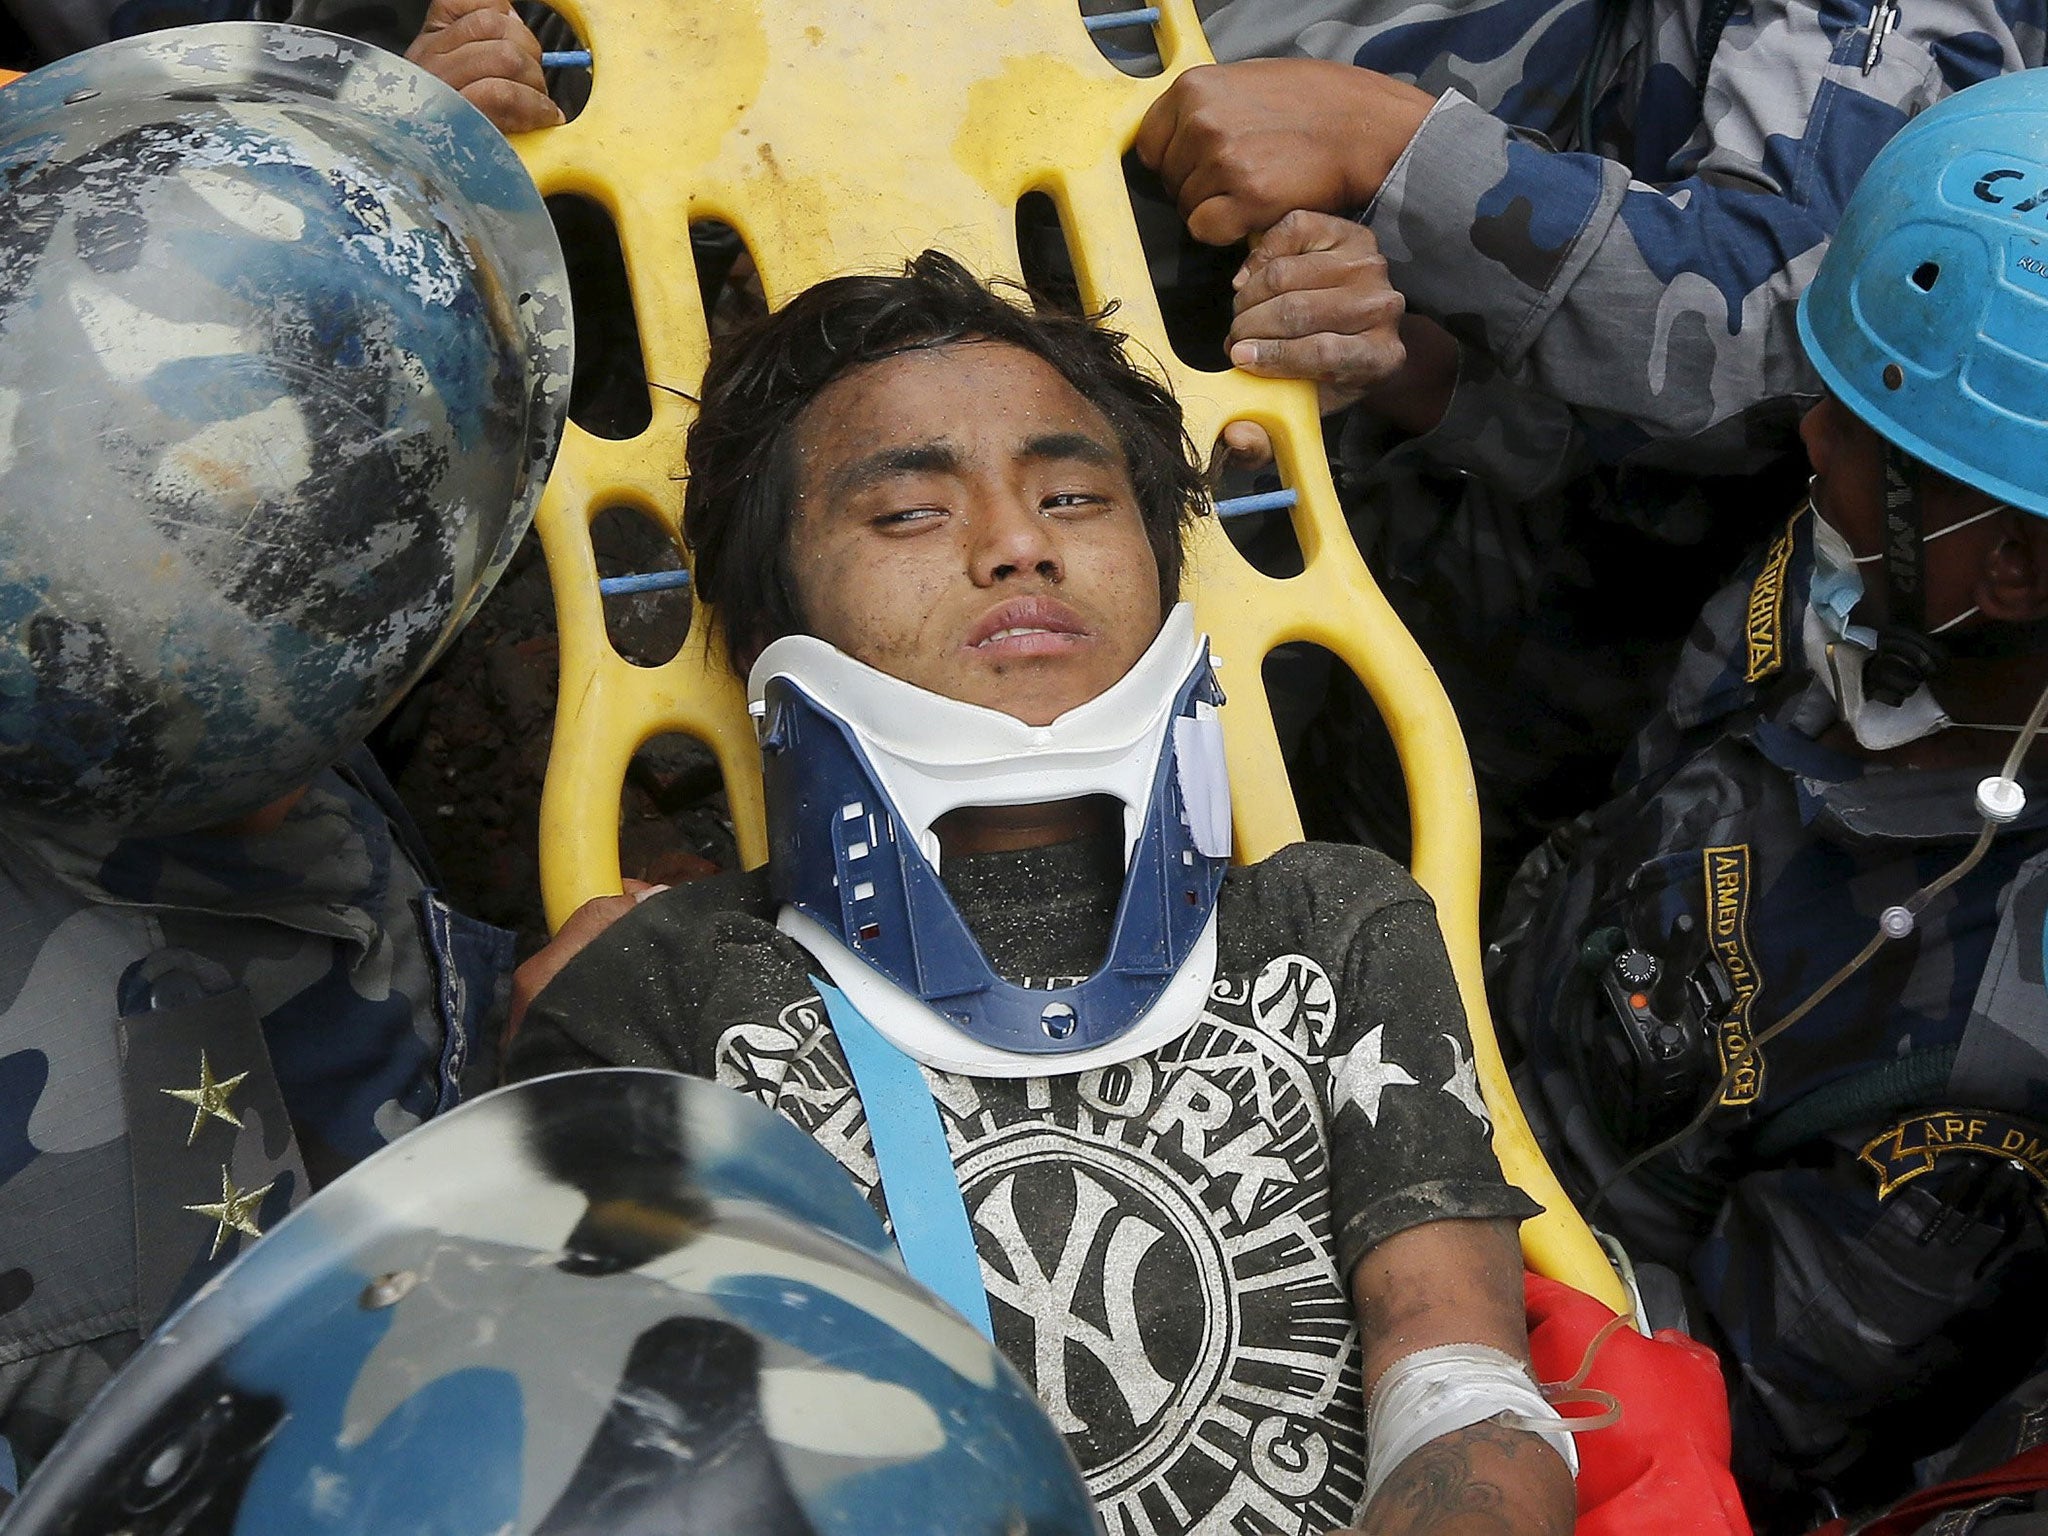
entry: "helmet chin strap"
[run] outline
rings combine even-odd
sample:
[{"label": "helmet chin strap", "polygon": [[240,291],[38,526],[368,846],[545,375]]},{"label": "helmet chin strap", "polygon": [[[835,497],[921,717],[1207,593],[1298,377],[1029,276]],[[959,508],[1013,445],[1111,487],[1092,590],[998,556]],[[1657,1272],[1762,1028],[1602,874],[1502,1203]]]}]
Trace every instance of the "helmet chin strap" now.
[{"label": "helmet chin strap", "polygon": [[[2048,653],[2048,624],[1999,621],[1981,623],[1952,635],[1944,633],[1977,612],[1972,608],[1930,630],[1926,622],[1925,548],[1931,537],[1925,531],[1920,490],[1921,464],[1889,441],[1884,448],[1884,543],[1879,556],[1886,578],[1888,621],[1878,629],[1878,647],[1864,668],[1863,686],[1866,697],[1895,708],[1938,675],[1952,659],[1995,659]],[[2004,509],[1997,505],[1934,532],[1936,539]]]},{"label": "helmet chin strap", "polygon": [[1884,447],[1884,542],[1882,554],[1887,592],[1887,621],[1878,631],[1879,645],[1864,669],[1863,684],[1866,697],[1896,708],[1938,673],[1948,656],[1945,646],[1927,631],[1925,605],[1925,559],[1918,464],[1888,440]]}]

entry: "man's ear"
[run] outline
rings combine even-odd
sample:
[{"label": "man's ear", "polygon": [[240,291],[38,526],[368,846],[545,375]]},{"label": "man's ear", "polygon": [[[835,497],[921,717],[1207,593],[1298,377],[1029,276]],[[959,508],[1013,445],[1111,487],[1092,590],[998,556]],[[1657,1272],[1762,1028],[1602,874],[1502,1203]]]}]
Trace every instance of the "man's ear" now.
[{"label": "man's ear", "polygon": [[2048,520],[2011,507],[1999,515],[2000,537],[1985,555],[1977,586],[1976,603],[1986,618],[2015,623],[2028,623],[2048,619]]}]

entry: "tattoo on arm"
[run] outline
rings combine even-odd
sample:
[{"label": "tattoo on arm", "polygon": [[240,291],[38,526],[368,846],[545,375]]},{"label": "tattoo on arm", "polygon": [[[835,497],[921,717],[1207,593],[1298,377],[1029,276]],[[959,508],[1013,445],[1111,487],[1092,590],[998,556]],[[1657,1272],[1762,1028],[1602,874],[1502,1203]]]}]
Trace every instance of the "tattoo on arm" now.
[{"label": "tattoo on arm", "polygon": [[1386,1480],[1367,1511],[1363,1529],[1375,1536],[1538,1536],[1568,1536],[1574,1520],[1566,1467],[1550,1447],[1531,1434],[1486,1421],[1432,1440],[1404,1460]]}]

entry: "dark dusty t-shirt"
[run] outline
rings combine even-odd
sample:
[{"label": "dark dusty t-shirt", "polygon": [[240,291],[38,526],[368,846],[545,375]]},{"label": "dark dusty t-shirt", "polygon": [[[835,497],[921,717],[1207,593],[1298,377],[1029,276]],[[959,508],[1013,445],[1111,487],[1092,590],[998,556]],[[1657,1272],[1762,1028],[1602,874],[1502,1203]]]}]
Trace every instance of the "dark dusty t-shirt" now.
[{"label": "dark dusty t-shirt", "polygon": [[[1113,1534],[1251,1528],[1321,1532],[1353,1521],[1364,1482],[1364,1406],[1347,1278],[1368,1248],[1397,1230],[1443,1217],[1525,1217],[1537,1207],[1503,1182],[1488,1143],[1463,1011],[1428,899],[1397,864],[1362,848],[1297,844],[1257,866],[1231,869],[1219,900],[1219,974],[1202,1018],[1181,1038],[1134,1061],[1061,1077],[997,1081],[927,1070],[973,1224],[999,1346],[1028,1378],[1074,1450]],[[776,930],[764,876],[752,873],[676,888],[623,918],[561,973],[530,1010],[510,1060],[515,1077],[603,1063],[667,1067],[714,1079],[758,1097],[811,1134],[886,1214],[860,1101],[798,945]],[[1113,849],[1077,844],[949,862],[947,884],[999,970],[1022,984],[1058,985],[1094,969],[1106,944],[1122,879]]]}]

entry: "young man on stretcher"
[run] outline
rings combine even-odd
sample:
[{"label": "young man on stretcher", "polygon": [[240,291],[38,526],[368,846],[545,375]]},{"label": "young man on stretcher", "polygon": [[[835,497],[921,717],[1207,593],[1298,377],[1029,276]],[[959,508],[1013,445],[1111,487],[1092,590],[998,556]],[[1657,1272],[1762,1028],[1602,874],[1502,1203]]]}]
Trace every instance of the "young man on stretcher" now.
[{"label": "young man on stretcher", "polygon": [[[1175,401],[1092,322],[1019,310],[945,257],[929,252],[903,274],[823,283],[718,350],[689,441],[685,523],[699,592],[719,616],[734,667],[750,678],[766,767],[772,859],[766,870],[589,903],[524,971],[514,1076],[614,1063],[678,1068],[749,1091],[815,1136],[891,1221],[908,1255],[957,1241],[977,1308],[1069,1438],[1111,1531],[1565,1532],[1573,1528],[1573,1441],[1531,1380],[1515,1222],[1536,1210],[1493,1162],[1464,1013],[1428,899],[1399,866],[1364,848],[1299,844],[1254,867],[1228,867],[1229,815],[1209,655],[1180,596],[1183,530],[1207,502]],[[536,60],[484,0],[440,0],[414,55],[512,128],[545,126]],[[1368,368],[1399,364],[1398,298],[1359,308],[1353,354]],[[943,1190],[892,1163],[895,1121],[930,1116]],[[1336,243],[1332,289],[1364,258],[1312,220],[1293,221],[1304,246]],[[1711,1362],[1688,1356],[1688,1389],[1719,1393]]]},{"label": "young man on stretcher", "polygon": [[1428,899],[1399,866],[1365,848],[1299,844],[1254,867],[1233,867],[1211,659],[1180,596],[1182,531],[1205,500],[1175,402],[1097,325],[1012,307],[947,258],[927,252],[904,276],[844,278],[815,287],[719,352],[689,442],[686,535],[736,668],[750,675],[767,771],[772,859],[767,869],[593,905],[528,972],[529,985],[613,916],[528,1007],[512,1050],[516,1075],[609,1063],[674,1067],[750,1091],[816,1137],[902,1231],[934,1213],[903,1204],[869,1137],[862,1044],[917,1063],[918,1092],[935,1101],[997,1341],[1032,1381],[1079,1456],[1113,1531],[1223,1530],[1247,1517],[1284,1529],[1563,1532],[1572,1527],[1571,1441],[1528,1377],[1516,1221],[1536,1208],[1499,1177],[1462,1009]]}]

